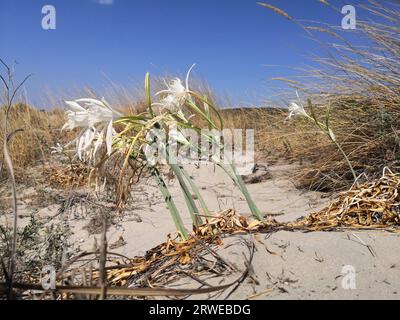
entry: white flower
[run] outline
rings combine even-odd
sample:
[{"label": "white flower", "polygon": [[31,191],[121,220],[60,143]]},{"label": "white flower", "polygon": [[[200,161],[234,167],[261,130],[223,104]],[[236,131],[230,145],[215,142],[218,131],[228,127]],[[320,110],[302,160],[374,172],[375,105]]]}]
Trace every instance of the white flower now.
[{"label": "white flower", "polygon": [[194,149],[193,146],[185,135],[187,131],[182,132],[175,124],[170,124],[168,130],[168,162],[171,164],[176,164],[180,161],[185,161],[188,157],[190,151]]},{"label": "white flower", "polygon": [[82,131],[74,141],[76,145],[76,153],[79,159],[82,160],[83,156],[88,153],[90,158],[90,153],[88,152],[90,149],[95,138],[97,131],[94,127],[93,127]]},{"label": "white flower", "polygon": [[153,143],[151,144],[147,144],[143,147],[143,151],[145,155],[147,162],[150,167],[154,167],[158,162],[158,159],[157,154],[158,148],[157,144]]},{"label": "white flower", "polygon": [[[115,117],[121,114],[111,108],[104,99],[102,101],[94,99],[86,98],[88,99],[79,99],[75,101],[65,101],[65,102],[71,110],[66,111],[67,121],[63,128],[63,129],[68,128],[70,131],[78,127],[86,128],[95,126],[97,124],[102,124],[112,122]],[[83,103],[84,106],[82,106],[78,103]]]},{"label": "white flower", "polygon": [[176,112],[178,112],[180,108],[179,103],[179,101],[174,95],[170,94],[165,97],[166,98],[161,99],[160,103],[159,104],[162,108],[166,109],[173,113]]},{"label": "white flower", "polygon": [[288,119],[291,119],[292,116],[300,115],[305,116],[307,116],[307,114],[304,108],[301,104],[297,104],[296,102],[291,102],[288,109],[289,109],[289,112]]},{"label": "white flower", "polygon": [[70,109],[65,112],[65,113],[67,117],[67,121],[63,127],[62,126],[62,130],[66,128],[70,129],[68,130],[73,130],[74,128],[81,127],[85,127],[88,125],[88,121],[89,117],[88,112],[85,108],[81,107],[77,102],[73,101],[65,101],[65,102]]},{"label": "white flower", "polygon": [[147,143],[143,146],[143,152],[149,165],[154,167],[158,163],[162,162],[166,156],[166,142],[165,144],[166,139],[164,130],[158,129],[152,129],[147,133],[146,138]]},{"label": "white flower", "polygon": [[89,155],[94,157],[99,148],[105,139],[107,150],[107,154],[110,155],[112,150],[112,142],[115,131],[113,128],[113,120],[121,115],[120,113],[112,109],[104,99],[100,100],[88,98],[84,99],[79,99],[75,101],[66,101],[66,103],[71,110],[66,111],[67,121],[63,128],[64,130],[66,128],[70,130],[77,128],[82,128],[82,129],[77,138],[71,142],[76,142],[77,155],[81,160],[83,153],[87,153],[94,146],[93,155],[91,152]]},{"label": "white flower", "polygon": [[[104,143],[105,127],[100,133],[95,127],[91,127],[81,132],[81,134],[73,141],[76,145],[76,150],[78,158],[82,160],[83,157],[88,156],[89,159],[95,160],[96,154],[100,146]],[[111,149],[112,137],[111,135],[111,141],[107,143],[107,151],[109,152]]]},{"label": "white flower", "polygon": [[178,143],[184,146],[190,146],[190,142],[187,139],[182,133],[182,132],[177,129],[175,125],[174,127],[171,128],[168,135],[169,139],[169,143]]},{"label": "white flower", "polygon": [[189,90],[188,85],[185,88],[183,85],[181,79],[177,78],[176,78],[171,81],[172,82],[168,85],[168,89],[166,91],[173,95],[176,99],[184,98]]},{"label": "white flower", "polygon": [[163,99],[161,99],[160,103],[156,103],[153,105],[159,105],[163,108],[168,110],[172,112],[178,112],[181,106],[184,102],[190,95],[189,80],[189,76],[192,69],[193,69],[195,65],[194,63],[189,70],[186,76],[186,86],[184,86],[182,80],[178,78],[173,79],[170,83],[166,83],[167,89],[157,92],[156,95],[167,94]]},{"label": "white flower", "polygon": [[63,147],[60,143],[57,143],[56,146],[51,147],[52,151],[50,152],[53,154],[59,153],[59,154],[63,152],[64,148]]},{"label": "white flower", "polygon": [[298,91],[296,91],[296,94],[298,103],[294,101],[291,102],[288,108],[289,110],[289,114],[287,118],[287,119],[291,119],[292,116],[300,115],[302,116],[309,117],[300,101],[300,97],[298,93]]},{"label": "white flower", "polygon": [[169,124],[168,133],[168,140],[167,138],[166,129],[153,129],[148,132],[146,136],[146,143],[143,147],[143,152],[146,158],[149,165],[154,166],[158,163],[165,163],[172,160],[175,161],[175,156],[177,155],[178,147],[182,147],[182,151],[191,146],[190,142],[188,140],[182,132],[177,128],[176,124]]}]

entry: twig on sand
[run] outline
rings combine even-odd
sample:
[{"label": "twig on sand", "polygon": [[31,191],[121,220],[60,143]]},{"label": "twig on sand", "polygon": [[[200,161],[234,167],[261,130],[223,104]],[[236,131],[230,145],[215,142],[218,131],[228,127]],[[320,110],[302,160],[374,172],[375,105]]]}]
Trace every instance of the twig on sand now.
[{"label": "twig on sand", "polygon": [[246,269],[241,278],[238,280],[236,285],[235,286],[228,294],[225,298],[226,301],[237,289],[238,289],[241,284],[246,279],[250,272],[251,266],[253,260],[255,249],[255,244],[253,243],[249,244],[248,245],[249,252],[250,254],[248,260],[246,261],[245,262]]},{"label": "twig on sand", "polygon": [[191,273],[185,270],[181,269],[177,272],[180,272],[186,275],[197,282],[204,286],[208,287],[212,287],[211,285],[201,279],[197,277]]},{"label": "twig on sand", "polygon": [[205,250],[209,252],[212,256],[222,263],[227,266],[233,271],[234,271],[236,270],[237,269],[225,260],[218,254],[214,251],[216,250],[211,249],[210,246],[205,243],[200,239],[198,239],[199,242]]},{"label": "twig on sand", "polygon": [[107,274],[106,270],[107,252],[107,241],[106,237],[107,229],[107,216],[103,214],[103,228],[101,237],[101,241],[99,253],[99,284],[101,288],[101,291],[100,300],[102,300],[106,299],[107,291]]},{"label": "twig on sand", "polygon": [[251,300],[259,297],[263,295],[269,294],[275,290],[272,288],[268,288],[259,292],[249,296],[243,299],[246,300]]},{"label": "twig on sand", "polygon": [[[107,288],[108,295],[119,296],[139,296],[143,297],[150,296],[183,296],[209,293],[226,289],[235,284],[238,280],[226,285],[212,287],[210,288],[188,289],[175,289],[153,288],[137,288],[115,287],[111,287]],[[100,295],[102,288],[96,287],[68,286],[56,286],[56,289],[48,291],[50,292],[83,294]],[[43,287],[37,284],[21,283],[14,283],[14,288],[25,290],[39,290],[43,291]],[[7,285],[4,283],[0,283],[0,294],[6,289]]]},{"label": "twig on sand", "polygon": [[324,262],[324,258],[318,256],[317,252],[316,251],[314,252],[315,256],[314,260],[320,263]]},{"label": "twig on sand", "polygon": [[359,241],[355,241],[349,238],[351,237],[348,234],[348,239],[352,241],[356,242],[368,248],[369,251],[373,257],[377,257],[376,256],[375,250],[372,248],[373,247],[367,244],[358,236],[354,233],[351,234]]}]

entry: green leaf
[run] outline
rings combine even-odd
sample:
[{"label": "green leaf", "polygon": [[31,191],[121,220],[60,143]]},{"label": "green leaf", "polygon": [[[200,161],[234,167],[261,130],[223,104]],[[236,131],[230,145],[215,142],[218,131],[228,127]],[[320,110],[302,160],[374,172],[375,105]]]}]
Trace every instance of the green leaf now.
[{"label": "green leaf", "polygon": [[149,169],[151,173],[155,179],[157,183],[159,189],[163,196],[169,210],[172,218],[177,229],[183,239],[186,240],[188,239],[188,235],[187,231],[184,226],[182,219],[169,191],[164,181],[156,168],[153,167]]},{"label": "green leaf", "polygon": [[154,113],[152,107],[152,101],[150,87],[150,76],[149,72],[147,72],[145,78],[145,88],[146,98],[149,112],[152,118],[153,116],[154,118]]}]

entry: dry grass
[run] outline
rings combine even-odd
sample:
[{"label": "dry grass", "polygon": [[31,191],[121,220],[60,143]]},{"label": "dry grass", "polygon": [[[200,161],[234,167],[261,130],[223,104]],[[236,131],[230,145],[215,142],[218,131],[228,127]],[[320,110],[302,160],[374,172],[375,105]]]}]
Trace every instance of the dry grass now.
[{"label": "dry grass", "polygon": [[288,223],[288,226],[294,229],[299,229],[311,231],[328,231],[342,228],[365,229],[388,229],[392,227],[397,231],[400,224],[399,205],[399,195],[398,190],[400,186],[400,181],[399,176],[394,174],[386,169],[383,173],[382,177],[359,186],[355,186],[349,190],[340,194],[338,198],[327,207],[306,217],[301,218],[297,221]]},{"label": "dry grass", "polygon": [[290,127],[288,122],[286,121],[287,113],[285,109],[259,108],[242,108],[238,109],[232,109],[222,110],[225,126],[228,128],[240,128],[244,130],[249,129],[254,130],[255,140],[255,149],[257,152],[257,160],[262,161],[268,160],[268,163],[272,164],[280,160],[288,160],[292,154],[291,147],[289,142],[293,133],[293,128]]},{"label": "dry grass", "polygon": [[[283,79],[293,91],[298,90],[301,96],[312,100],[321,119],[326,118],[327,110],[331,107],[330,126],[359,175],[365,173],[371,178],[381,174],[383,167],[387,166],[398,172],[400,157],[399,138],[400,88],[400,10],[398,5],[392,4],[382,5],[371,0],[357,9],[357,25],[356,36],[364,41],[365,46],[357,46],[346,40],[347,34],[337,27],[302,26],[323,48],[327,54],[315,59],[319,67],[308,69],[302,81],[291,79]],[[289,158],[305,160],[303,168],[295,178],[298,186],[322,190],[342,189],[348,187],[352,182],[352,176],[346,163],[331,142],[303,119],[296,119],[291,125],[291,133],[283,125],[278,125],[278,130],[269,130],[267,125],[265,133],[260,135],[266,139],[265,143],[267,147],[271,144],[267,140],[277,136],[277,132],[281,132],[280,141],[288,146],[290,151]],[[375,18],[377,22],[360,20],[363,12],[370,18]],[[318,38],[322,31],[324,37],[331,35],[331,39],[323,41]],[[279,124],[285,123],[281,118]]]},{"label": "dry grass", "polygon": [[[9,144],[10,154],[17,172],[18,173],[20,169],[35,165],[47,159],[50,153],[50,147],[54,146],[56,142],[62,142],[67,138],[65,133],[61,133],[60,129],[64,120],[62,111],[58,110],[54,110],[49,112],[44,111],[40,111],[32,107],[21,104],[17,104],[11,109],[9,119],[9,127],[13,130],[23,129],[15,134]],[[0,131],[4,133],[4,108],[0,108]],[[0,136],[0,142],[2,143],[4,137]],[[2,157],[1,150],[0,155]]]}]

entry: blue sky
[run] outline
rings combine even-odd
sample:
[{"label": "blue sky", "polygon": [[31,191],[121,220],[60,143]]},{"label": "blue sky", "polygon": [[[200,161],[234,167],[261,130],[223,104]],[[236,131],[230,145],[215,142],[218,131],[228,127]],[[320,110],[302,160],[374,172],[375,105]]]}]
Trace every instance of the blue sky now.
[{"label": "blue sky", "polygon": [[[310,63],[309,56],[318,50],[299,27],[280,16],[256,4],[255,0],[77,0],[0,0],[1,57],[8,62],[18,60],[17,75],[22,76],[29,73],[34,73],[27,86],[28,95],[32,103],[39,103],[46,90],[56,93],[65,92],[88,85],[100,92],[107,83],[105,75],[117,84],[126,85],[141,81],[147,71],[154,75],[183,74],[193,63],[197,64],[195,75],[206,79],[218,94],[230,96],[235,105],[257,103],[274,93],[273,87],[279,84],[269,81],[271,77],[293,75],[292,67],[300,67]],[[278,6],[297,18],[313,20],[339,25],[343,16],[315,0],[270,0],[265,1]],[[47,4],[55,5],[56,10],[57,30],[45,30],[41,29],[42,7]],[[336,1],[337,5],[353,3]]]}]

